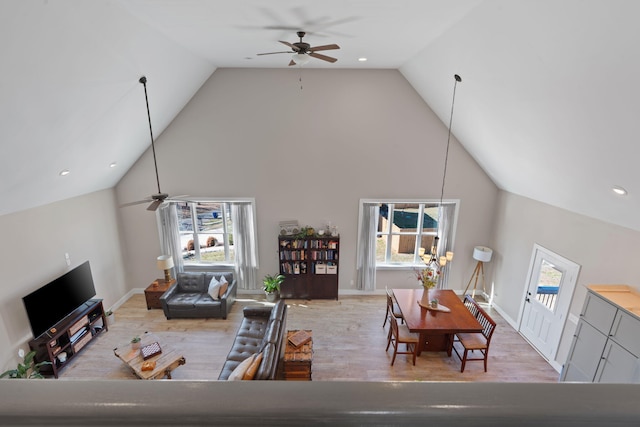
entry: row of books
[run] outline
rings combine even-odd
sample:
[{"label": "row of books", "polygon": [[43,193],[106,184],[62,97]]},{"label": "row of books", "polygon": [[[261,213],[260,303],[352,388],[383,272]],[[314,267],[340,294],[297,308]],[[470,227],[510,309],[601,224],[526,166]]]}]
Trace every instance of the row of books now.
[{"label": "row of books", "polygon": [[337,249],[338,247],[338,243],[340,243],[336,240],[311,240],[309,241],[311,249]]},{"label": "row of books", "polygon": [[281,273],[286,274],[307,274],[307,262],[282,262],[281,265]]},{"label": "row of books", "polygon": [[281,246],[286,248],[299,249],[306,249],[307,247],[307,241],[305,240],[281,240],[280,243]]},{"label": "row of books", "polygon": [[[293,275],[300,274],[307,274],[307,262],[282,262],[280,268],[282,274],[289,274]],[[333,262],[326,262],[327,263],[320,261],[311,263],[311,274],[337,274],[337,264]]]},{"label": "row of books", "polygon": [[280,254],[280,260],[305,260],[307,254],[303,251],[281,251]]},{"label": "row of books", "polygon": [[329,250],[321,250],[317,251],[312,251],[311,254],[311,259],[314,260],[337,260],[338,258],[338,253],[337,251]]}]

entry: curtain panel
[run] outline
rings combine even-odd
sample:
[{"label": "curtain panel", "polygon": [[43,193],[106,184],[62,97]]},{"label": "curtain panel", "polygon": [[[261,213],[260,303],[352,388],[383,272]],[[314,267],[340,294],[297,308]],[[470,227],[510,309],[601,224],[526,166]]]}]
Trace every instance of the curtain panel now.
[{"label": "curtain panel", "polygon": [[158,226],[159,230],[161,251],[163,255],[169,255],[173,258],[176,277],[179,272],[184,272],[184,265],[178,225],[177,209],[175,204],[171,203],[162,204],[156,212]]},{"label": "curtain panel", "polygon": [[[443,202],[439,209],[439,216],[440,220],[438,232],[439,242],[439,246],[437,252],[437,257],[445,256],[447,251],[452,251],[453,232],[453,228],[455,221],[456,207],[456,203],[447,203]],[[448,265],[441,269],[441,279],[436,288],[443,289],[448,289],[449,287],[448,283],[450,267]]]},{"label": "curtain panel", "polygon": [[361,204],[361,218],[360,229],[358,230],[357,253],[357,268],[356,285],[357,289],[365,291],[373,291],[376,287],[376,240],[377,224],[379,213],[379,204],[365,202]]},{"label": "curtain panel", "polygon": [[231,202],[231,212],[233,227],[233,233],[235,256],[235,273],[239,289],[248,289],[253,290],[262,288],[261,281],[258,280],[258,266],[259,268],[257,245],[257,236],[254,219],[255,215],[253,203],[249,202]]}]

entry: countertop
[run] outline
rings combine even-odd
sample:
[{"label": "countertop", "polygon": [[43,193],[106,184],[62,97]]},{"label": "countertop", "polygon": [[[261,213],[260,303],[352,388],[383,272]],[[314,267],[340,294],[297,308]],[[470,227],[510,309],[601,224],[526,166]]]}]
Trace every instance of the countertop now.
[{"label": "countertop", "polygon": [[634,315],[640,318],[640,293],[632,287],[627,285],[588,285],[587,288],[597,294]]}]

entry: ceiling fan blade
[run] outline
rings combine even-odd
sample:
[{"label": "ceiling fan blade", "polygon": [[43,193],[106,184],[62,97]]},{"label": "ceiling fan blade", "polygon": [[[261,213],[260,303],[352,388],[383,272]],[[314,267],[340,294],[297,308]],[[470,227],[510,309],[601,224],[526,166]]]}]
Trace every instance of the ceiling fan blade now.
[{"label": "ceiling fan blade", "polygon": [[130,202],[119,205],[120,208],[137,205],[145,203],[148,203],[152,201],[153,200],[149,198],[147,199],[141,200],[133,202]]},{"label": "ceiling fan blade", "polygon": [[147,210],[152,211],[156,211],[159,207],[164,201],[165,200],[154,200],[147,208]]},{"label": "ceiling fan blade", "polygon": [[312,47],[309,50],[313,52],[320,51],[329,50],[340,49],[340,47],[336,44],[331,44],[327,45],[324,45]]},{"label": "ceiling fan blade", "polygon": [[290,53],[296,53],[292,51],[281,51],[280,52],[276,52],[260,53],[256,54],[259,55],[269,55],[273,54]]},{"label": "ceiling fan blade", "polygon": [[331,63],[335,63],[337,60],[337,59],[332,57],[320,54],[314,53],[309,53],[309,55],[315,58],[323,60]]},{"label": "ceiling fan blade", "polygon": [[289,47],[296,52],[297,52],[301,49],[300,48],[288,42],[284,41],[278,41],[281,43]]},{"label": "ceiling fan blade", "polygon": [[291,66],[298,65],[294,62],[296,61],[291,60],[288,65],[289,66]]}]

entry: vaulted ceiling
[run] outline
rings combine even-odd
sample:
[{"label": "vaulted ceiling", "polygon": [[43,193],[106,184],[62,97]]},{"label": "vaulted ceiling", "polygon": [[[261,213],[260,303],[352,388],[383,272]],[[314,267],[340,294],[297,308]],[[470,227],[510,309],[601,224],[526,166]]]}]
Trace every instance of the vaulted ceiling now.
[{"label": "vaulted ceiling", "polygon": [[[454,72],[464,78],[457,90],[453,133],[501,189],[640,231],[640,169],[634,163],[640,157],[639,130],[640,68],[640,28],[636,21],[640,13],[640,2],[629,0],[269,0],[5,0],[0,3],[0,37],[3,41],[0,83],[0,215],[29,208],[114,186],[150,144],[143,90],[137,78],[147,75],[155,136],[159,135],[218,67],[288,68],[290,54],[256,55],[260,53],[288,50],[279,40],[295,42],[297,29],[308,32],[304,40],[313,46],[337,43],[342,49],[323,52],[339,59],[333,64],[312,58],[306,68],[397,68],[446,124],[450,114]],[[617,184],[629,190],[627,197],[616,196],[610,189]],[[66,177],[58,174],[64,169],[71,171]]]}]

